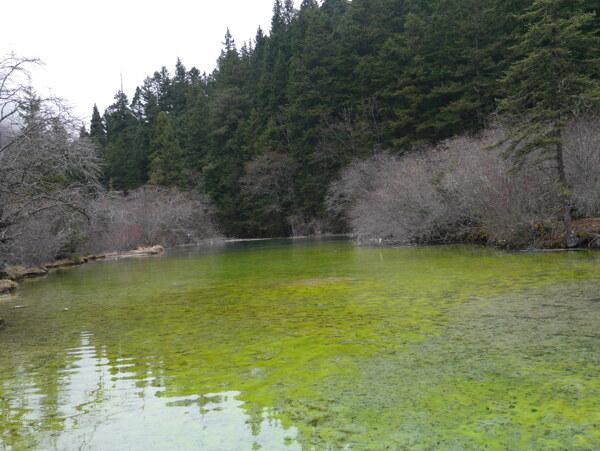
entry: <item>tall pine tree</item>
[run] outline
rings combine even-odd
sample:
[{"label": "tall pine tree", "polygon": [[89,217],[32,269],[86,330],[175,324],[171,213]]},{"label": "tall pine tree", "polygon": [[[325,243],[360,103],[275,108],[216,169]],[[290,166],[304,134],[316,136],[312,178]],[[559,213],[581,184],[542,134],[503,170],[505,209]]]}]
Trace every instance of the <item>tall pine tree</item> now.
[{"label": "tall pine tree", "polygon": [[553,160],[556,166],[557,183],[562,201],[563,219],[568,230],[570,219],[569,196],[569,185],[565,172],[563,149],[563,131],[568,121],[584,109],[597,108],[600,101],[600,40],[596,31],[588,27],[594,20],[594,13],[585,10],[581,1],[565,0],[535,0],[533,4],[521,18],[527,24],[514,49],[519,58],[509,69],[503,80],[507,95],[500,101],[499,108],[502,122],[507,126],[511,143],[509,150],[518,161],[535,152],[539,152]]}]

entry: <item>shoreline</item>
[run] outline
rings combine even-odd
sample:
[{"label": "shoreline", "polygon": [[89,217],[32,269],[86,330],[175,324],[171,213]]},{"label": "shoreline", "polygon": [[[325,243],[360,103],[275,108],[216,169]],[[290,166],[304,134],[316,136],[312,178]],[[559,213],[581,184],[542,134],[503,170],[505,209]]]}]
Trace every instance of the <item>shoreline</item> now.
[{"label": "shoreline", "polygon": [[[109,252],[70,259],[63,259],[33,267],[26,267],[18,265],[7,267],[0,281],[0,296],[9,295],[18,289],[18,281],[31,278],[42,277],[53,271],[78,266],[95,261],[154,256],[165,253],[165,247],[158,245],[125,251]],[[547,246],[526,248],[514,248],[498,245],[479,243],[468,240],[451,241],[444,243],[434,242],[430,243],[404,244],[390,240],[373,238],[369,239],[361,239],[351,234],[327,234],[315,236],[345,236],[359,245],[379,247],[421,247],[454,244],[469,244],[521,252],[575,252],[600,250],[600,230],[586,230],[583,234],[581,228],[578,234],[581,241],[587,241],[588,246],[560,247]],[[222,238],[218,241],[224,243],[255,242],[282,239],[292,240],[310,238],[314,236],[297,236],[293,237],[241,238]],[[201,243],[190,243],[174,247],[194,246]],[[587,218],[594,220],[598,222],[598,218]],[[585,239],[581,240],[585,235]]]},{"label": "shoreline", "polygon": [[42,277],[53,271],[79,266],[91,262],[103,260],[114,260],[124,258],[129,258],[155,256],[164,253],[165,249],[163,246],[158,245],[154,246],[138,248],[133,250],[117,252],[111,252],[94,255],[90,255],[78,258],[58,260],[35,267],[13,266],[5,268],[5,278],[0,279],[0,295],[7,295],[12,293],[18,289],[18,281],[33,278]]}]

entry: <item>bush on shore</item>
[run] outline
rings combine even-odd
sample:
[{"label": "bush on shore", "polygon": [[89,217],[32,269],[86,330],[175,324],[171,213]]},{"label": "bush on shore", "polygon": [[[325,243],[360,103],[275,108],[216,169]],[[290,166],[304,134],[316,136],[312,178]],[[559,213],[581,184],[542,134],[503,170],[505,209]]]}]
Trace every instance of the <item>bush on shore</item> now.
[{"label": "bush on shore", "polygon": [[189,244],[203,239],[218,236],[217,230],[212,218],[213,210],[210,200],[207,196],[194,192],[186,192],[178,189],[153,186],[144,186],[127,193],[119,192],[110,192],[93,202],[91,206],[92,219],[87,231],[88,241],[87,246],[91,252],[112,251],[121,251],[143,246]]},{"label": "bush on shore", "polygon": [[[330,187],[327,201],[330,212],[343,219],[357,238],[392,241],[407,244],[464,241],[475,241],[512,247],[556,247],[564,242],[564,225],[560,222],[561,202],[552,161],[533,154],[516,167],[503,155],[502,132],[497,129],[490,129],[475,137],[463,136],[444,141],[436,147],[397,156],[384,153],[349,165]],[[569,182],[571,209],[574,218],[600,216],[600,127],[594,118],[578,120],[568,126],[565,135],[565,164]]]},{"label": "bush on shore", "polygon": [[126,193],[120,192],[97,193],[87,197],[87,204],[84,209],[75,210],[68,205],[40,211],[10,226],[11,239],[3,260],[9,265],[36,266],[62,258],[115,251],[123,251],[145,246],[187,244],[218,236],[217,230],[212,218],[212,207],[209,199],[200,193],[186,192],[173,188],[146,186]]}]

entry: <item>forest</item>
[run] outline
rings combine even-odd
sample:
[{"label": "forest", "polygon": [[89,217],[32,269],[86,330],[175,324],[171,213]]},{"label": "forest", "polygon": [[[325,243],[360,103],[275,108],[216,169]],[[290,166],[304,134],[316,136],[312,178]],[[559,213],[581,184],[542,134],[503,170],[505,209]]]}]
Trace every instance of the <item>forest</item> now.
[{"label": "forest", "polygon": [[[14,224],[28,224],[23,218],[50,214],[60,208],[65,239],[59,247],[64,251],[84,242],[109,242],[123,230],[140,235],[142,229],[116,223],[114,211],[144,211],[124,205],[161,192],[163,203],[177,194],[188,207],[195,202],[209,226],[197,235],[220,233],[233,237],[267,237],[349,232],[357,236],[410,243],[467,240],[519,246],[554,244],[566,247],[572,220],[600,215],[600,157],[598,110],[600,99],[600,17],[596,0],[304,0],[296,10],[291,0],[275,0],[270,30],[258,29],[255,37],[239,46],[227,29],[215,70],[208,74],[177,59],[172,73],[164,66],[143,80],[130,97],[120,90],[104,113],[93,107],[92,119],[73,137],[66,133],[67,121],[46,115],[42,127],[34,127],[46,104],[30,93],[17,99],[14,110],[23,118],[17,131],[3,133],[0,159],[10,157],[9,150],[40,131],[86,157],[77,168],[58,164],[53,175],[42,170],[35,185],[44,199],[36,209],[24,201],[32,187],[0,206],[0,231],[4,247],[15,242]],[[167,236],[190,236],[199,218],[185,212],[187,227],[169,226]],[[63,192],[86,194],[104,192],[92,202],[46,196],[45,192]],[[85,227],[75,225],[78,213],[89,219]],[[22,174],[23,163],[10,174]],[[3,191],[15,193],[15,182]]]},{"label": "forest", "polygon": [[[238,47],[227,31],[215,71],[208,75],[177,61],[172,76],[165,66],[144,80],[129,100],[122,91],[102,116],[95,109],[89,134],[101,144],[107,165],[103,183],[114,189],[127,190],[147,183],[202,190],[213,199],[224,234],[241,237],[300,235],[345,229],[349,224],[340,223],[327,209],[325,201],[330,184],[349,163],[379,154],[401,155],[420,151],[456,135],[471,135],[500,124],[498,114],[506,114],[505,126],[512,122],[538,122],[524,139],[538,135],[551,121],[553,130],[570,117],[592,114],[598,87],[597,3],[589,1],[469,0],[346,0],[303,1],[298,11],[289,0],[275,2],[269,35],[259,29],[254,39]],[[510,103],[524,90],[542,88],[554,63],[561,68],[562,93],[542,92],[519,105]],[[536,117],[516,118],[515,111],[530,109]],[[545,52],[556,52],[556,61],[546,60]],[[550,146],[545,142],[529,150]],[[551,99],[563,105],[549,105]]]}]

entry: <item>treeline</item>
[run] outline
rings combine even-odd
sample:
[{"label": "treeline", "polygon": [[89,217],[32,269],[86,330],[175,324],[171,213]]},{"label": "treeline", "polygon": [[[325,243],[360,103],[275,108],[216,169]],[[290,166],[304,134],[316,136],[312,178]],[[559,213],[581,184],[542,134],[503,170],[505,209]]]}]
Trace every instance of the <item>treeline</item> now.
[{"label": "treeline", "polygon": [[[600,161],[597,128],[600,99],[600,49],[598,4],[589,0],[353,0],[304,1],[297,11],[290,1],[276,1],[269,36],[259,29],[254,40],[238,49],[228,31],[215,72],[207,75],[178,61],[172,76],[165,67],[146,79],[130,99],[121,91],[103,115],[94,107],[91,125],[73,133],[81,125],[56,98],[39,98],[28,85],[29,69],[39,61],[10,55],[0,57],[0,264],[31,263],[89,251],[123,249],[145,244],[188,242],[216,234],[217,227],[229,236],[270,236],[350,230],[359,235],[410,242],[442,241],[478,237],[494,243],[525,236],[523,245],[559,235],[563,247],[573,235],[572,219],[599,215],[598,165]],[[496,130],[496,143],[476,144],[478,134]],[[212,222],[214,205],[221,227]]]},{"label": "treeline", "polygon": [[[198,187],[213,198],[225,234],[236,236],[274,236],[334,230],[340,227],[327,213],[324,201],[329,184],[348,163],[382,150],[399,153],[439,141],[458,134],[484,129],[504,92],[500,80],[516,57],[513,46],[524,25],[520,17],[532,0],[342,0],[305,0],[297,11],[290,0],[276,0],[269,35],[259,29],[254,39],[238,48],[228,31],[215,71],[208,75],[177,61],[173,75],[164,66],[138,86],[131,100],[121,91],[102,116],[95,107],[89,133],[101,146],[107,164],[103,183],[114,189],[131,189],[147,183],[185,188]],[[572,10],[591,10],[598,5],[591,2],[569,2]],[[586,27],[598,26],[597,20]]]}]

